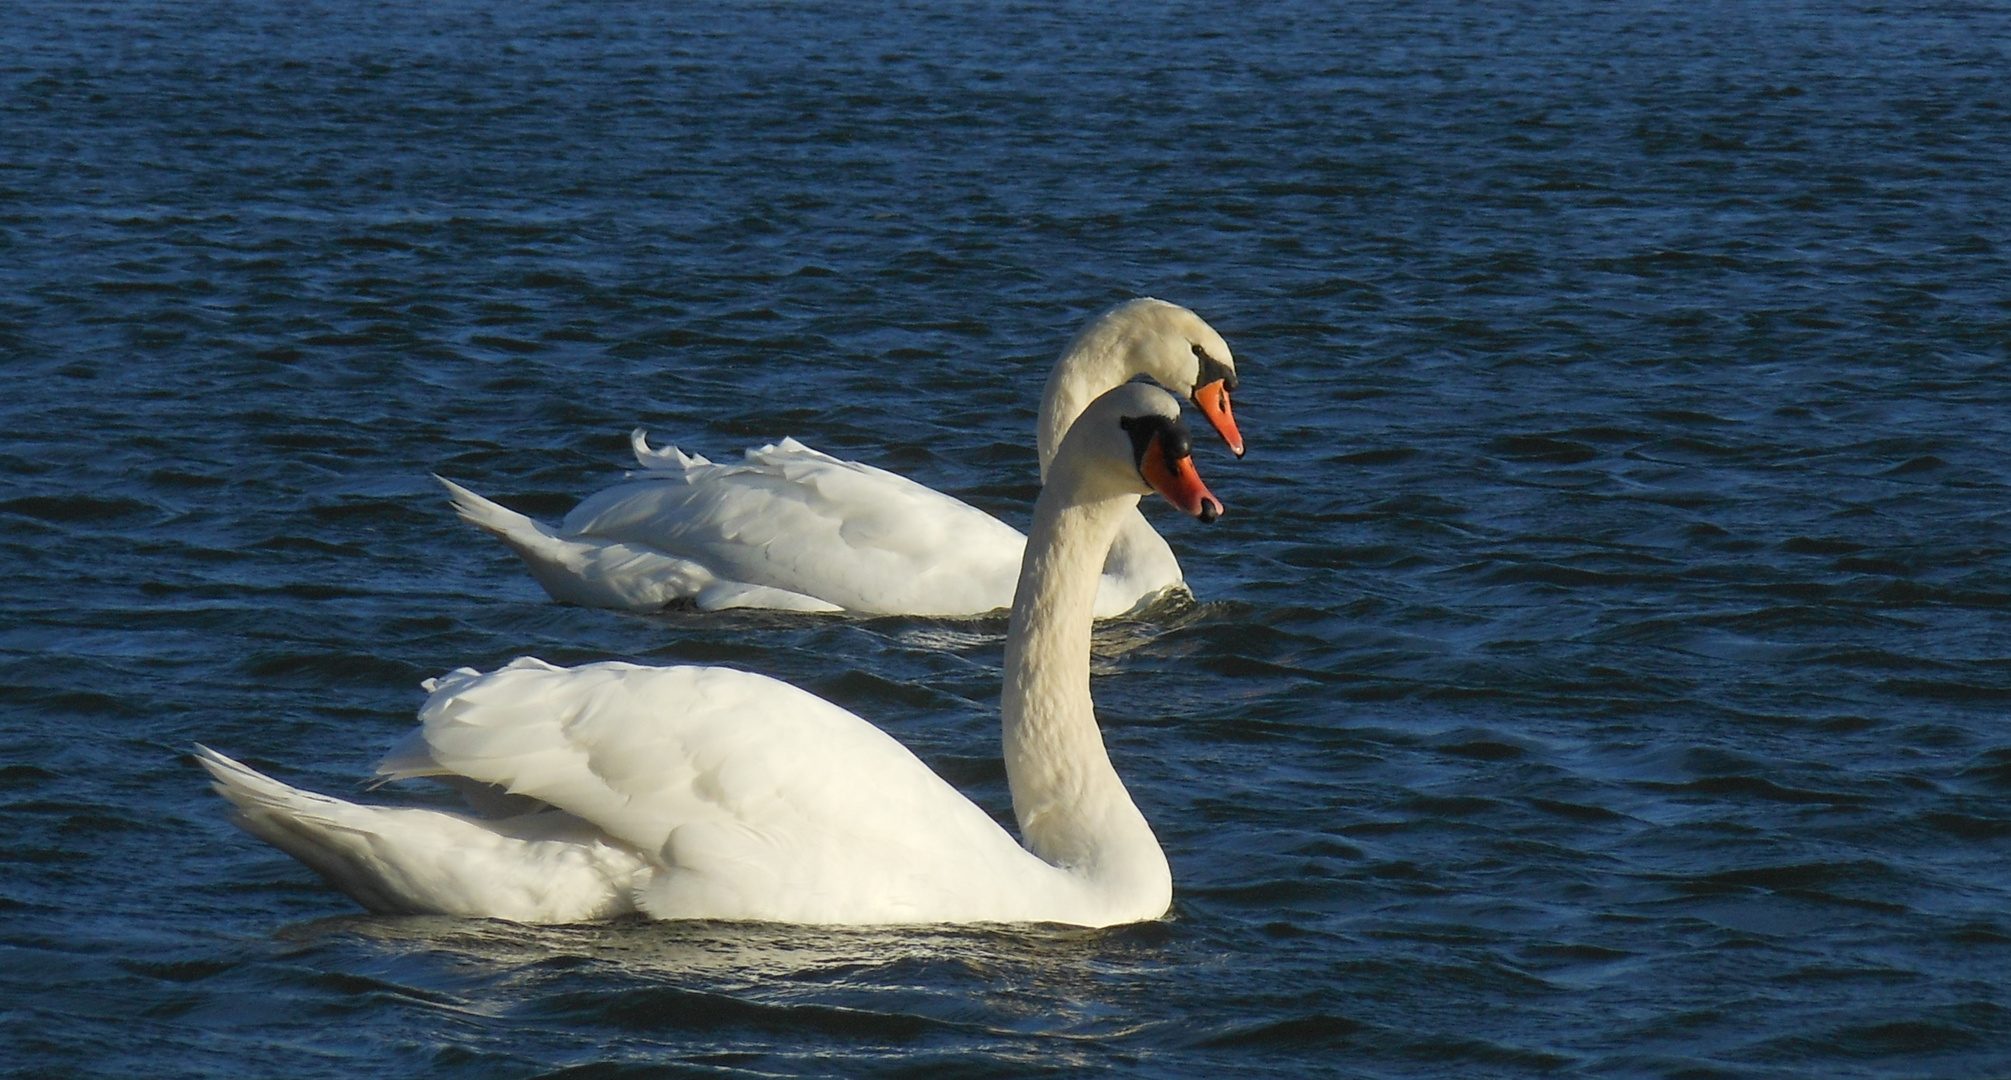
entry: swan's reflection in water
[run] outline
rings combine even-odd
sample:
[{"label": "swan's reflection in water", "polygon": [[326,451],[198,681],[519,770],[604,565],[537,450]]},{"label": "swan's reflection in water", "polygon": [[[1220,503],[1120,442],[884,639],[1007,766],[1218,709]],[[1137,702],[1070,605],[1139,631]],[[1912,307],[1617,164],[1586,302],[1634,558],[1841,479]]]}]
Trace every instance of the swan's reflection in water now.
[{"label": "swan's reflection in water", "polygon": [[475,1019],[521,1028],[549,1026],[615,1048],[620,1059],[734,1052],[789,1056],[923,1048],[948,1036],[967,1054],[974,1044],[1005,1059],[1088,1065],[1144,1029],[1137,1017],[1164,1013],[1146,1006],[1152,994],[1163,991],[1179,936],[1177,924],[1162,922],[1100,930],[1053,926],[838,928],[749,923],[624,921],[553,928],[442,917],[347,916],[297,924],[279,933],[292,962],[370,982],[375,989],[454,1014],[456,1024]]},{"label": "swan's reflection in water", "polygon": [[[1098,620],[1092,627],[1092,650],[1099,656],[1116,658],[1167,633],[1203,621],[1239,618],[1247,614],[1247,605],[1224,601],[1200,601],[1184,586],[1175,586],[1165,591],[1140,608],[1120,617]],[[1008,628],[1007,620],[1002,616],[976,620],[875,620],[888,626],[887,636],[905,647],[936,651],[969,652],[974,650],[1002,648]]]},{"label": "swan's reflection in water", "polygon": [[[846,635],[863,635],[882,644],[894,661],[904,652],[931,659],[951,654],[996,667],[1009,627],[1004,613],[973,619],[932,618],[915,616],[872,616],[828,615],[812,620],[766,612],[734,611],[700,614],[669,610],[656,616],[677,633],[673,639],[645,652],[643,660],[653,663],[713,663],[745,659],[733,649],[745,650],[744,640],[766,634],[823,658],[826,664],[835,644],[858,645]],[[1092,634],[1092,654],[1099,661],[1113,661],[1168,634],[1197,624],[1239,621],[1251,617],[1250,605],[1233,601],[1199,600],[1184,585],[1171,587],[1138,609],[1120,617],[1096,621]],[[686,620],[703,620],[696,628],[686,625]]]}]

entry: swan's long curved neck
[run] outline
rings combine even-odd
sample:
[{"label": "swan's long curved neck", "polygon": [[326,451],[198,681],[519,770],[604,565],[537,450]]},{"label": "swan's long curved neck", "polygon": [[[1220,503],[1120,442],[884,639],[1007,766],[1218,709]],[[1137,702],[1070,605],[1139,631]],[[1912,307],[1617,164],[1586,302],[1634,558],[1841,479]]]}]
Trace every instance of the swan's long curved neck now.
[{"label": "swan's long curved neck", "polygon": [[1044,860],[1083,876],[1114,902],[1137,905],[1147,919],[1163,912],[1171,890],[1170,871],[1155,837],[1114,770],[1095,719],[1089,688],[1091,627],[1100,568],[1120,523],[1137,508],[1136,494],[1085,497],[1072,477],[1057,476],[1039,496],[1012,613],[1006,648],[1002,709],[1004,757],[1016,815],[1026,847]]},{"label": "swan's long curved neck", "polygon": [[1043,393],[1037,425],[1037,446],[1043,480],[1065,434],[1088,405],[1102,394],[1128,381],[1132,371],[1126,358],[1130,342],[1121,323],[1100,318],[1080,331],[1064,351],[1050,375]]}]

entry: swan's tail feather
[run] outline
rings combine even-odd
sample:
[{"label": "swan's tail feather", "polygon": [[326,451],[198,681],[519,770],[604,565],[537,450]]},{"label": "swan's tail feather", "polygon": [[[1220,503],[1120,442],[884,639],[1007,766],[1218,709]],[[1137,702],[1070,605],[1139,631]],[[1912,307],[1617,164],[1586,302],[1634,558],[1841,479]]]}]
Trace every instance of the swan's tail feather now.
[{"label": "swan's tail feather", "polygon": [[195,748],[196,761],[213,777],[212,789],[234,805],[231,820],[241,828],[297,859],[373,912],[389,914],[415,913],[426,910],[407,889],[388,879],[388,868],[372,849],[371,809],[287,786],[199,743]]},{"label": "swan's tail feather", "polygon": [[553,541],[560,538],[557,532],[527,516],[502,506],[436,473],[433,478],[446,489],[456,513],[462,520],[492,533],[512,544],[532,542],[534,537]]},{"label": "swan's tail feather", "polygon": [[301,862],[371,911],[386,914],[441,914],[509,919],[526,922],[569,922],[608,917],[634,910],[629,898],[647,867],[634,853],[581,833],[582,823],[553,814],[490,824],[428,809],[363,806],[288,786],[200,744],[194,749],[198,763],[212,776],[212,789],[233,804],[232,822]]},{"label": "swan's tail feather", "polygon": [[656,611],[673,602],[695,596],[716,582],[715,575],[697,563],[645,547],[586,536],[567,536],[525,515],[502,506],[437,474],[461,519],[496,536],[519,555],[540,585],[557,601],[646,612]]}]

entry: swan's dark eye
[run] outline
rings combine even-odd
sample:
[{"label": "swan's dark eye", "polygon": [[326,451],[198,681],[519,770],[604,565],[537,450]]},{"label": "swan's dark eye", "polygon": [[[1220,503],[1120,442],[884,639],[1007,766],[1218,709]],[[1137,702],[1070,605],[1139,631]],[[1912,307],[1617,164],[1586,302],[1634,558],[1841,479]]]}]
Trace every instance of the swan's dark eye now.
[{"label": "swan's dark eye", "polygon": [[1168,468],[1172,469],[1179,460],[1192,455],[1191,436],[1185,425],[1179,419],[1155,415],[1137,417],[1120,417],[1120,425],[1130,436],[1134,453],[1134,464],[1142,469],[1145,456],[1155,437],[1159,439],[1161,453]]},{"label": "swan's dark eye", "polygon": [[1195,385],[1196,389],[1217,381],[1223,382],[1225,390],[1233,392],[1238,388],[1238,378],[1236,372],[1225,363],[1211,356],[1202,345],[1196,343],[1190,346],[1199,364],[1198,376]]}]

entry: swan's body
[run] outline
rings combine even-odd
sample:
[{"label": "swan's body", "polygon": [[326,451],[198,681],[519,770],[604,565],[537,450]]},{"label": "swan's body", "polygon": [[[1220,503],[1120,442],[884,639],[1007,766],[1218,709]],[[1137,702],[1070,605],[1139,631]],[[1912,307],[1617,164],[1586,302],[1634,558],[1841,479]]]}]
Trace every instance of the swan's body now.
[{"label": "swan's body", "polygon": [[505,918],[525,922],[577,922],[641,911],[655,917],[851,924],[984,921],[1110,922],[1066,873],[1041,861],[892,738],[844,709],[778,680],[732,669],[601,663],[566,670],[527,657],[486,675],[467,669],[436,679],[417,732],[379,765],[380,776],[453,776],[505,788],[552,808],[490,820],[423,809],[364,806],[296,791],[210,753],[202,757],[247,829],[293,855],[374,911]]},{"label": "swan's body", "polygon": [[[947,616],[979,615],[1010,606],[1025,542],[1021,532],[961,501],[883,470],[822,454],[790,439],[746,452],[743,462],[720,465],[675,449],[653,450],[640,429],[632,437],[638,468],[625,482],[589,497],[554,529],[441,478],[461,518],[498,536],[521,556],[548,594],[564,602],[646,611],[685,600],[704,610],[747,607],[810,611]],[[1227,407],[1236,372],[1226,343],[1191,310],[1143,298],[1118,306],[1089,323],[1063,351],[1043,395],[1036,436],[1043,474],[1064,433],[1091,399],[1141,374],[1194,399],[1240,454],[1242,446]],[[1100,618],[1121,614],[1183,581],[1176,557],[1142,515],[1133,512],[1120,523],[1101,577],[1094,611]]]},{"label": "swan's body", "polygon": [[1188,464],[1175,400],[1137,384],[1114,390],[1092,406],[1065,442],[1039,499],[1011,616],[1001,713],[1005,763],[1025,847],[881,730],[830,703],[776,680],[730,669],[601,663],[568,670],[526,657],[488,675],[465,669],[434,681],[417,729],[378,766],[385,778],[436,777],[459,786],[494,817],[358,805],[293,789],[204,748],[198,754],[245,829],[286,850],[372,910],[486,916],[533,922],[577,921],[639,911],[655,917],[873,924],[1022,920],[1105,925],[1159,917],[1170,903],[1171,875],[1157,841],[1109,762],[1089,700],[1089,636],[1100,564],[1113,536],[1149,484],[1208,520],[1219,510]]}]

